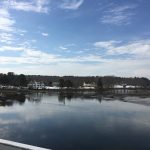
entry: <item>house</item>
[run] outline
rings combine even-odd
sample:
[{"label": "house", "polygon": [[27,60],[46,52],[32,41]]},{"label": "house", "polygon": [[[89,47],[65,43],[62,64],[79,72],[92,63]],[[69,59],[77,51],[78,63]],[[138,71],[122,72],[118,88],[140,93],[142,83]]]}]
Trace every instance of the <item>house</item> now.
[{"label": "house", "polygon": [[3,87],[3,85],[0,85],[0,89],[4,88]]},{"label": "house", "polygon": [[95,82],[91,83],[86,83],[84,82],[82,87],[85,89],[94,89],[96,86]]},{"label": "house", "polygon": [[31,81],[28,85],[28,88],[31,89],[45,89],[45,84],[42,82]]},{"label": "house", "polygon": [[114,88],[140,88],[140,86],[137,86],[124,84],[122,85],[114,85]]},{"label": "house", "polygon": [[128,85],[127,84],[126,88],[141,88],[141,86]]},{"label": "house", "polygon": [[59,82],[52,82],[52,87],[59,87]]},{"label": "house", "polygon": [[124,85],[114,85],[114,88],[117,88],[115,89],[120,88],[124,88],[126,86]]}]

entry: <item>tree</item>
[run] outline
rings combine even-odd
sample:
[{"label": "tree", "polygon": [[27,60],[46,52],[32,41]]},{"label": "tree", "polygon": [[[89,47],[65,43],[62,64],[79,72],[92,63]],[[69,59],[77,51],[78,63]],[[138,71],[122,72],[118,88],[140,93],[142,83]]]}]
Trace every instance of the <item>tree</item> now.
[{"label": "tree", "polygon": [[102,78],[99,78],[97,84],[98,89],[102,89],[103,87]]},{"label": "tree", "polygon": [[146,88],[150,86],[150,80],[144,77],[142,77],[141,80],[142,84],[141,82],[142,87]]},{"label": "tree", "polygon": [[73,87],[73,84],[70,80],[66,80],[65,83],[65,87],[70,88],[68,87]]},{"label": "tree", "polygon": [[9,83],[9,85],[12,85],[13,87],[15,78],[16,77],[14,73],[13,72],[9,72],[8,71],[7,76]]},{"label": "tree", "polygon": [[52,87],[52,81],[48,81],[47,85]]},{"label": "tree", "polygon": [[27,82],[26,78],[24,74],[20,74],[17,78],[15,84],[15,85],[20,86],[27,86]]},{"label": "tree", "polygon": [[1,84],[4,85],[8,85],[9,83],[8,77],[5,73],[3,76],[2,74],[1,80]]},{"label": "tree", "polygon": [[59,80],[59,87],[63,88],[65,86],[65,82],[63,78],[62,78],[60,79]]},{"label": "tree", "polygon": [[15,75],[14,72],[8,72],[7,75],[10,76],[14,76]]}]

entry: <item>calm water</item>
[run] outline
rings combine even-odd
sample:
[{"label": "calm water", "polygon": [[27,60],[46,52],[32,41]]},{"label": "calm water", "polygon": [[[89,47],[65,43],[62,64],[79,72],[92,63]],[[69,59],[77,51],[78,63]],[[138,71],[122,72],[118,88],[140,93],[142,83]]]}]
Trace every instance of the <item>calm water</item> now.
[{"label": "calm water", "polygon": [[150,98],[133,96],[124,97],[104,96],[98,95],[97,97],[86,94],[67,94],[67,95],[55,93],[51,94],[33,93],[35,94],[17,95],[9,95],[7,101],[0,101],[0,138],[47,148],[50,148],[54,150],[120,150],[146,150],[150,149],[150,106],[149,104]]}]

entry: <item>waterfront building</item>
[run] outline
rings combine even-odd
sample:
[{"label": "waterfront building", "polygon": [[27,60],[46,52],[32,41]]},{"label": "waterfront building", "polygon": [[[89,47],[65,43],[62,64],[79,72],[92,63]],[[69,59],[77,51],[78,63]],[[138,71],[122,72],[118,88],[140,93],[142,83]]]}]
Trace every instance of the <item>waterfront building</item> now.
[{"label": "waterfront building", "polygon": [[45,84],[43,82],[31,81],[30,83],[29,81],[28,88],[31,89],[45,89]]}]

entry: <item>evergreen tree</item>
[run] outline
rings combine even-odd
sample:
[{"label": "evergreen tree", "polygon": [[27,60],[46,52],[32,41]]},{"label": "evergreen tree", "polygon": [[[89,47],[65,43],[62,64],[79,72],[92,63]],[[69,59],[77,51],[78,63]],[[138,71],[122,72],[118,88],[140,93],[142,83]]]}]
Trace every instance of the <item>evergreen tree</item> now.
[{"label": "evergreen tree", "polygon": [[59,87],[62,88],[65,86],[65,82],[63,78],[62,78],[60,79],[59,80]]},{"label": "evergreen tree", "polygon": [[98,89],[102,89],[103,87],[102,79],[100,78],[99,77],[97,84]]},{"label": "evergreen tree", "polygon": [[15,82],[15,85],[18,86],[27,86],[27,81],[25,75],[21,74],[17,77],[17,78]]},{"label": "evergreen tree", "polygon": [[73,87],[73,84],[70,80],[66,80],[65,83],[65,87],[70,88],[68,87]]}]

